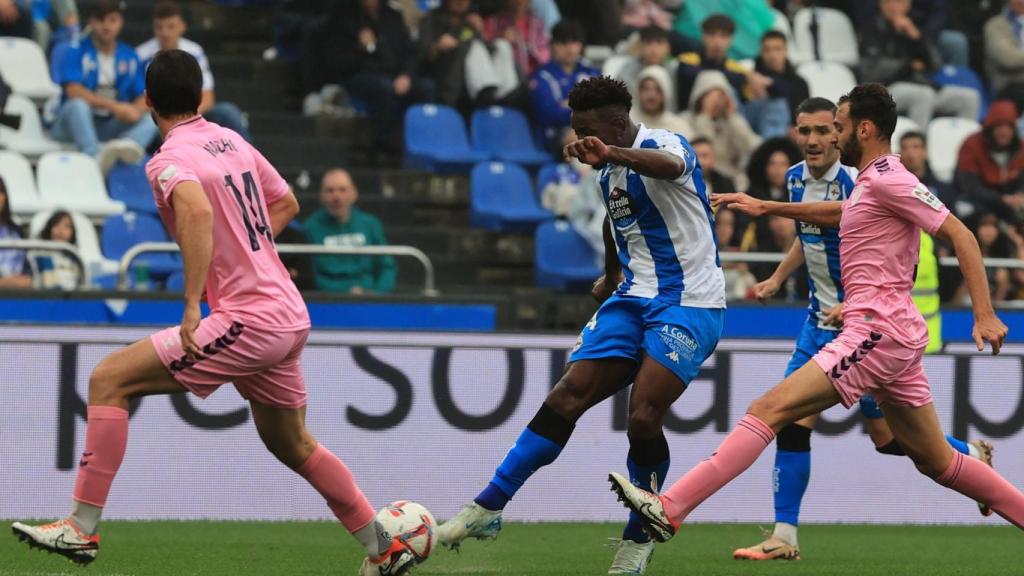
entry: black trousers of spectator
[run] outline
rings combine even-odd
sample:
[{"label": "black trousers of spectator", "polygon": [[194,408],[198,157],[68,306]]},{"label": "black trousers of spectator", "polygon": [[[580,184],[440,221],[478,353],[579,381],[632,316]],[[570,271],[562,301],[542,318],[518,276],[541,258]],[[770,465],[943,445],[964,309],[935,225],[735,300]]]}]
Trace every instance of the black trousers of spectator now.
[{"label": "black trousers of spectator", "polygon": [[393,87],[394,77],[388,74],[372,72],[359,72],[347,82],[347,88],[352,95],[365,103],[376,131],[375,137],[378,147],[382,150],[397,149],[402,139],[399,130],[401,123],[401,117],[406,107],[414,103],[433,101],[436,90],[434,82],[427,78],[411,75],[411,86],[408,92],[401,97],[396,94]]}]

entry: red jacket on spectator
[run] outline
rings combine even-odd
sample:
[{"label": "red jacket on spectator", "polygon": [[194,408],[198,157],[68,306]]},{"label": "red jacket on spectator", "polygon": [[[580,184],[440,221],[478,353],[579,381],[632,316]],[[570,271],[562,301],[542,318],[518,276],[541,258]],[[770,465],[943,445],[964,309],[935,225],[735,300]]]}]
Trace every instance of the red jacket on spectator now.
[{"label": "red jacket on spectator", "polygon": [[[967,200],[996,213],[1003,219],[1010,222],[1016,222],[1018,216],[1010,211],[1002,200],[1003,196],[1024,191],[1024,147],[1016,130],[1018,115],[1016,107],[1010,100],[999,100],[991,105],[984,121],[983,129],[967,138],[960,149],[956,173],[956,185]],[[1007,124],[1014,128],[1014,134],[1010,145],[1003,150],[996,150],[993,135],[996,126]],[[996,156],[1000,152],[1005,153],[1005,162],[1000,162]]]}]

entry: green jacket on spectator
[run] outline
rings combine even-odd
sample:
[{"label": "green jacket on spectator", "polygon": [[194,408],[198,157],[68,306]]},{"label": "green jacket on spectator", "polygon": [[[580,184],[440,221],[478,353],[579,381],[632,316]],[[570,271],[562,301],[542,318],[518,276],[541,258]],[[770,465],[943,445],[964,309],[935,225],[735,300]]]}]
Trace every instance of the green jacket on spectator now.
[{"label": "green jacket on spectator", "polygon": [[[315,285],[319,291],[350,293],[355,287],[367,292],[386,293],[393,290],[396,277],[396,269],[393,256],[324,255],[315,257],[314,266]],[[311,243],[329,246],[367,246],[388,244],[379,219],[353,206],[348,223],[342,223],[324,209],[320,209],[304,222],[303,228]]]}]

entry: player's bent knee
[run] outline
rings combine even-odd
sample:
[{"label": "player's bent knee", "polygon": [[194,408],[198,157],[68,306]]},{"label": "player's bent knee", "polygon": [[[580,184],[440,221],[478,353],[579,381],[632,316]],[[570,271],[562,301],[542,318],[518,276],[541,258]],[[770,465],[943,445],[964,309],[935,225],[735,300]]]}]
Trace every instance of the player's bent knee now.
[{"label": "player's bent knee", "polygon": [[310,439],[299,439],[301,440],[283,441],[276,441],[266,442],[267,449],[281,462],[285,465],[294,470],[299,469],[313,453],[316,449],[317,443]]},{"label": "player's bent knee", "polygon": [[654,437],[661,431],[665,410],[652,403],[644,402],[635,402],[630,405],[628,420],[628,434],[643,438]]},{"label": "player's bent knee", "polygon": [[90,375],[88,397],[90,405],[117,405],[128,399],[111,360],[107,357],[95,367]]},{"label": "player's bent knee", "polygon": [[574,377],[567,373],[556,385],[549,394],[545,402],[560,415],[569,420],[575,422],[593,403],[593,387],[583,379]]}]

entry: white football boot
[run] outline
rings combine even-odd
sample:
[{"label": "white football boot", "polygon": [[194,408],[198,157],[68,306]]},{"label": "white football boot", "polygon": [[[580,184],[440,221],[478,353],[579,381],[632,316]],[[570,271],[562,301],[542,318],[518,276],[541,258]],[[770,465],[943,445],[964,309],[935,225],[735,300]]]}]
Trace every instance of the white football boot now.
[{"label": "white football boot", "polygon": [[636,486],[627,478],[617,473],[611,472],[608,478],[612,486],[611,490],[617,493],[619,500],[623,502],[625,506],[637,514],[643,522],[645,529],[652,538],[659,542],[666,542],[674,536],[678,527],[674,524],[665,511],[659,495]]},{"label": "white football boot", "polygon": [[462,508],[458,514],[443,524],[438,529],[438,539],[441,544],[451,549],[457,549],[463,540],[467,538],[474,538],[482,540],[495,540],[502,527],[502,511],[492,511],[484,508],[474,502]]},{"label": "white football boot", "polygon": [[21,542],[25,542],[32,548],[43,549],[50,553],[55,553],[65,556],[73,562],[83,565],[91,563],[96,557],[98,552],[100,539],[98,535],[88,535],[83,532],[68,519],[64,519],[45,525],[33,526],[17,522],[13,523],[11,527],[13,533]]},{"label": "white football boot", "polygon": [[655,542],[638,543],[627,539],[618,541],[616,554],[608,571],[609,575],[620,574],[643,574],[654,555]]},{"label": "white football boot", "polygon": [[397,538],[392,541],[391,546],[385,554],[375,561],[365,557],[358,576],[399,576],[407,573],[418,564],[415,555],[410,551]]}]

